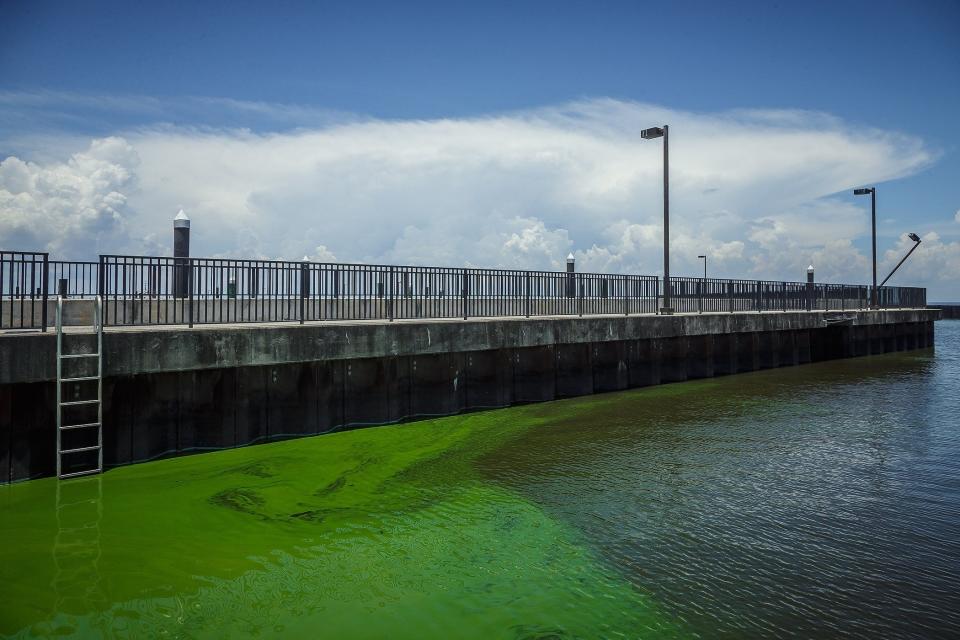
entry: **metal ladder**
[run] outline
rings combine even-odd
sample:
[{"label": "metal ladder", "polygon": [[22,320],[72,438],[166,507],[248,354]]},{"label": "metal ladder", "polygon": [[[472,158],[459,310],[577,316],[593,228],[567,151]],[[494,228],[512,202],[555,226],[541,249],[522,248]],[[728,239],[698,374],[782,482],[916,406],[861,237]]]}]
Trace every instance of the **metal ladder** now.
[{"label": "metal ladder", "polygon": [[[103,470],[102,401],[103,351],[102,337],[103,333],[102,310],[102,300],[98,295],[95,299],[94,312],[94,330],[96,337],[96,353],[63,353],[63,299],[58,295],[56,310],[56,335],[57,381],[56,394],[57,408],[56,412],[57,426],[57,477],[63,479],[99,473]],[[96,375],[63,378],[64,360],[87,359],[97,358],[97,370]],[[95,422],[64,424],[63,418],[64,408],[83,405],[97,405],[97,418]],[[97,444],[64,449],[62,445],[64,432],[91,429],[97,429]],[[63,473],[64,456],[81,453],[89,451],[97,451],[96,467]],[[96,381],[96,398],[63,400],[63,384],[94,381]]]}]

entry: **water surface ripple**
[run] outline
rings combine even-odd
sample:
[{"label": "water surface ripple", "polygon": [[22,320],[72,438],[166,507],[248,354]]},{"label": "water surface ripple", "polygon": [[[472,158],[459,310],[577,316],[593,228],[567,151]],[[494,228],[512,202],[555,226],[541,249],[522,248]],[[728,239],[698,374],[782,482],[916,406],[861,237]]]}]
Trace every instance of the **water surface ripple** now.
[{"label": "water surface ripple", "polygon": [[530,430],[509,448],[483,460],[485,474],[519,491],[552,515],[575,526],[622,575],[700,637],[767,637],[960,638],[960,322],[939,322],[936,350],[839,361],[672,386],[639,401],[644,392],[556,421],[555,428]]},{"label": "water surface ripple", "polygon": [[119,468],[98,477],[62,483],[49,478],[0,488],[0,637],[53,637],[501,638],[508,640],[607,638],[958,638],[960,626],[960,322],[939,322],[936,349],[787,368],[282,442]]}]

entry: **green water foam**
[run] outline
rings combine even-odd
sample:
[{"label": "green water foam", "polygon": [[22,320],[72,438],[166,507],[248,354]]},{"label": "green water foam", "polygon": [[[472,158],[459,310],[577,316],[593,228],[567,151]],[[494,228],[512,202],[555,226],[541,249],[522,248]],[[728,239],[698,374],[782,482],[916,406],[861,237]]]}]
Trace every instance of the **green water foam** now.
[{"label": "green water foam", "polygon": [[0,633],[20,636],[227,637],[252,635],[294,637],[388,637],[540,638],[678,636],[681,632],[661,616],[649,599],[604,565],[577,531],[554,519],[516,492],[483,479],[474,466],[532,428],[550,428],[568,415],[602,407],[613,400],[595,397],[295,440],[121,468],[95,478],[62,483],[49,479],[0,488]]}]

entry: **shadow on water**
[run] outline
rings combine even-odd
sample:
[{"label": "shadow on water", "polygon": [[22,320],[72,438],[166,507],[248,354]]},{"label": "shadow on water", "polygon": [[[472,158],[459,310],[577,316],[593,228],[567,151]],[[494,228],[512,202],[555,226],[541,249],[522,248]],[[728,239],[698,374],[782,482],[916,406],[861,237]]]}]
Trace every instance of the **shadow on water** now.
[{"label": "shadow on water", "polygon": [[525,495],[552,516],[574,526],[622,576],[661,605],[663,611],[703,637],[960,637],[960,361],[960,328],[940,326],[936,356],[933,350],[837,361],[647,389],[593,398],[556,417],[547,428],[535,429],[479,463],[484,475]]}]

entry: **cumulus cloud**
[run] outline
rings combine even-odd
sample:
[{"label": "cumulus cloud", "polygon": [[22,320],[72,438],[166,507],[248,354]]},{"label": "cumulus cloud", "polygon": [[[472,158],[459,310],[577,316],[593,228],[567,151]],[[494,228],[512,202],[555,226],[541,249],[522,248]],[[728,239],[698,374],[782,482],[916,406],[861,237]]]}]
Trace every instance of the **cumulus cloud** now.
[{"label": "cumulus cloud", "polygon": [[133,147],[120,137],[93,140],[86,150],[72,155],[66,162],[37,165],[11,156],[0,162],[0,235],[8,247],[22,249],[39,247],[68,257],[96,254],[101,247],[108,251],[109,241],[123,235],[129,211],[128,196],[136,189],[136,172],[139,161]]},{"label": "cumulus cloud", "polygon": [[955,214],[955,221],[959,223],[960,223],[960,209],[958,209]]},{"label": "cumulus cloud", "polygon": [[72,254],[92,254],[90,239],[113,242],[110,251],[153,251],[167,248],[172,215],[183,205],[192,218],[194,254],[402,263],[560,269],[568,252],[574,252],[581,270],[659,273],[662,262],[661,142],[641,141],[637,131],[656,122],[671,123],[671,252],[673,273],[699,273],[698,254],[708,253],[714,275],[801,279],[810,260],[818,262],[818,273],[863,282],[866,262],[853,243],[867,231],[865,212],[830,195],[860,183],[873,183],[913,174],[934,161],[934,155],[918,138],[858,127],[824,114],[795,111],[738,111],[716,114],[691,113],[636,103],[603,99],[486,117],[416,121],[349,120],[279,132],[161,126],[137,127],[100,140],[63,162],[34,163],[18,156],[4,160],[0,180],[0,230],[6,244],[32,243]]}]

